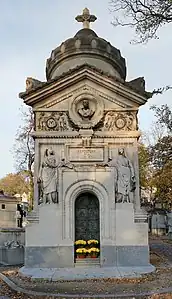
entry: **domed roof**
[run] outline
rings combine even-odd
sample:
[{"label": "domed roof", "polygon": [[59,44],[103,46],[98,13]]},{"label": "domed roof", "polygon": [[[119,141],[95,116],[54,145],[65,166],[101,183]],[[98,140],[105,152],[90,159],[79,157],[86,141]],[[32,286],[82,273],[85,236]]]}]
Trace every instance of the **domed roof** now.
[{"label": "domed roof", "polygon": [[94,15],[90,15],[88,9],[84,9],[83,14],[76,17],[77,22],[83,22],[84,28],[78,31],[73,38],[70,38],[63,42],[60,46],[53,50],[50,57],[47,61],[46,70],[47,81],[53,79],[68,70],[74,68],[78,65],[87,63],[104,71],[119,78],[125,80],[126,76],[126,66],[125,59],[121,55],[120,50],[112,46],[109,42],[104,39],[99,37],[93,30],[89,28],[89,23],[94,21],[97,19]]},{"label": "domed roof", "polygon": [[84,29],[80,29],[76,34],[74,37],[74,38],[77,37],[78,38],[82,38],[83,36],[92,37],[90,36],[94,37],[98,37],[96,33],[91,29],[87,28],[82,28]]}]

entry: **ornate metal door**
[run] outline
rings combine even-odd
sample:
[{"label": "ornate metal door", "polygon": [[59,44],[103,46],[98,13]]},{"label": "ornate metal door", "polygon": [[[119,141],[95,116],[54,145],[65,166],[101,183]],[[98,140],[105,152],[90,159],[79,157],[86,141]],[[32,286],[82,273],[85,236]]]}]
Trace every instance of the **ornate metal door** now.
[{"label": "ornate metal door", "polygon": [[76,199],[75,206],[75,240],[83,239],[86,240],[93,239],[100,240],[100,232],[99,205],[99,201],[96,196],[90,193],[83,193]]}]

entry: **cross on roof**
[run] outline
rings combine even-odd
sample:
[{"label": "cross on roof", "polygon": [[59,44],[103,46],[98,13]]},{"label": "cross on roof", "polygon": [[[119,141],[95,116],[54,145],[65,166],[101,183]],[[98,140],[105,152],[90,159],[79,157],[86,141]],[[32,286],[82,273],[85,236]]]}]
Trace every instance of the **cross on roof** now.
[{"label": "cross on roof", "polygon": [[93,22],[97,20],[97,17],[94,15],[90,15],[89,9],[87,8],[86,7],[83,11],[83,14],[82,15],[78,15],[75,19],[79,22],[82,22],[83,24],[83,28],[85,29],[89,29],[90,27],[90,22]]}]

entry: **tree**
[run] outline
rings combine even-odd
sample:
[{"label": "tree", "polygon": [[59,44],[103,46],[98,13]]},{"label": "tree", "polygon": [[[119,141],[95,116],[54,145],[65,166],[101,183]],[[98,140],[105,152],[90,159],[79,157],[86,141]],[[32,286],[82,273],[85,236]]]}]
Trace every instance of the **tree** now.
[{"label": "tree", "polygon": [[14,155],[16,167],[17,171],[27,171],[27,172],[29,179],[30,184],[31,204],[33,209],[33,178],[32,167],[34,160],[34,141],[32,137],[32,132],[34,128],[34,115],[31,107],[27,110],[21,109],[21,117],[23,121],[23,125],[19,127],[16,136],[14,148]]},{"label": "tree", "polygon": [[170,162],[172,162],[172,136],[165,136],[158,140],[158,141],[156,144],[149,147],[150,156],[151,162],[155,170],[161,170]]},{"label": "tree", "polygon": [[[171,121],[172,115],[170,108],[166,105],[163,105],[159,107],[153,106],[152,108],[155,113],[156,119],[151,128],[148,134],[144,134],[139,152],[140,168],[140,175],[141,187],[145,187],[151,191],[152,197],[156,201],[161,201],[162,206],[169,206],[169,203],[172,203],[172,190],[171,186],[172,166],[172,137],[170,133],[172,129]],[[145,149],[147,153],[146,158],[148,159],[148,163],[146,166],[145,155]]]},{"label": "tree", "polygon": [[155,201],[158,200],[158,202],[161,202],[162,206],[167,208],[172,205],[172,190],[171,186],[172,168],[172,162],[170,161],[166,163],[162,169],[155,170],[152,179],[152,183],[155,188],[156,191],[154,195],[155,195]]},{"label": "tree", "polygon": [[166,104],[167,105],[162,105],[159,107],[158,107],[155,105],[154,104],[151,108],[155,113],[155,115],[157,119],[157,123],[159,123],[164,126],[165,126],[169,134],[170,133],[172,132],[172,113],[170,107]]},{"label": "tree", "polygon": [[0,179],[0,189],[4,191],[5,194],[13,196],[16,194],[18,194],[22,195],[24,192],[28,194],[30,189],[30,187],[27,178],[27,173],[25,172],[22,172],[14,174],[11,173],[6,175],[4,178]]},{"label": "tree", "polygon": [[146,145],[148,147],[156,144],[162,137],[166,135],[166,129],[164,125],[160,124],[160,122],[156,121],[154,122],[153,122],[148,131],[142,132],[142,143]]},{"label": "tree", "polygon": [[140,186],[143,187],[148,187],[149,178],[148,173],[149,175],[149,152],[147,148],[143,143],[139,143],[138,151],[139,159],[139,170]]},{"label": "tree", "polygon": [[152,184],[155,188],[156,189],[155,196],[156,199],[160,200],[163,206],[167,204],[172,203],[172,190],[171,186],[172,168],[172,136],[168,135],[161,137],[154,145],[149,146],[150,160],[152,167],[153,170],[152,175]]},{"label": "tree", "polygon": [[150,39],[154,38],[158,38],[157,33],[158,29],[164,25],[172,22],[172,0],[111,0],[110,4],[112,8],[112,12],[119,15],[114,18],[113,24],[116,26],[120,25],[121,26],[127,26],[134,27],[136,34],[138,38],[137,42],[146,42]]}]

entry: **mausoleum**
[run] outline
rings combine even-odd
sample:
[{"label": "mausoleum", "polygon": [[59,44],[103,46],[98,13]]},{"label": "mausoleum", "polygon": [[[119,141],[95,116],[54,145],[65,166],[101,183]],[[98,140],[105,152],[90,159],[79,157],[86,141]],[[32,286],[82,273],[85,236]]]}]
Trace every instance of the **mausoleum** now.
[{"label": "mausoleum", "polygon": [[3,190],[0,190],[0,228],[16,228],[17,226],[16,214],[17,208],[17,204],[20,202],[19,199],[14,196],[11,196],[4,194]]},{"label": "mausoleum", "polygon": [[[29,223],[26,228],[25,269],[42,268],[54,268],[95,267],[105,268],[110,267],[147,267],[147,272],[153,269],[149,262],[148,227],[147,216],[140,208],[138,149],[139,132],[137,115],[139,107],[146,103],[151,94],[146,92],[144,78],[138,78],[131,81],[126,81],[126,63],[119,50],[104,39],[98,36],[90,27],[90,23],[95,21],[96,17],[90,14],[88,9],[84,9],[83,14],[76,17],[77,22],[83,22],[83,28],[76,33],[74,37],[68,39],[52,51],[46,65],[46,82],[41,82],[32,78],[26,78],[26,91],[19,94],[25,104],[32,107],[35,115],[35,125],[33,135],[35,142],[34,183],[34,210],[28,218]],[[80,239],[87,242],[92,239],[98,241],[99,253],[95,259],[86,256],[82,262],[77,258],[75,242]]]}]

